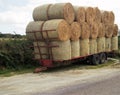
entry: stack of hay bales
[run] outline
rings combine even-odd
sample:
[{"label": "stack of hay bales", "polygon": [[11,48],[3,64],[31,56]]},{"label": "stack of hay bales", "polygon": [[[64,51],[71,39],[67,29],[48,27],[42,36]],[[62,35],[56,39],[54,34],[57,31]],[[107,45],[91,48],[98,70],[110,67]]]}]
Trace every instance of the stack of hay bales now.
[{"label": "stack of hay bales", "polygon": [[93,54],[103,52],[109,52],[113,50],[117,50],[118,48],[118,38],[117,36],[118,32],[118,28],[117,24],[114,24],[115,17],[113,12],[111,11],[105,11],[101,10],[97,7],[84,7],[74,6],[75,14],[75,20],[80,24],[81,28],[80,46],[80,56],[90,55]]},{"label": "stack of hay bales", "polygon": [[[33,41],[34,49],[35,59],[51,59],[51,58],[55,61],[67,60],[71,59],[71,45],[70,40],[71,32],[71,28],[72,26],[74,31],[74,26],[77,27],[77,24],[72,22],[74,21],[74,11],[73,7],[71,3],[57,3],[55,4],[47,4],[40,6],[36,7],[33,12],[33,17],[34,21],[30,22],[27,26],[26,31],[27,37],[28,39]],[[75,29],[78,31],[79,31],[79,29]],[[78,38],[80,37],[77,34]],[[74,36],[73,39],[75,38],[76,41],[76,39]],[[80,33],[79,34],[80,36]]]},{"label": "stack of hay bales", "polygon": [[[57,3],[55,4],[47,4],[40,6],[36,7],[33,12],[33,17],[34,21],[31,22],[27,25],[26,32],[28,39],[32,40],[33,42],[35,55],[35,59],[41,59],[40,53],[42,53],[43,54],[42,59],[51,59],[49,58],[53,57],[53,60],[58,61],[63,60],[67,60],[80,57],[81,56],[85,56],[94,54],[107,51],[116,50],[118,49],[118,43],[117,45],[118,39],[117,35],[118,33],[118,28],[117,24],[114,24],[114,13],[110,11],[103,11],[101,10],[97,7],[90,7],[74,6],[70,3]],[[52,56],[48,54],[51,54],[51,51],[53,56]]]}]

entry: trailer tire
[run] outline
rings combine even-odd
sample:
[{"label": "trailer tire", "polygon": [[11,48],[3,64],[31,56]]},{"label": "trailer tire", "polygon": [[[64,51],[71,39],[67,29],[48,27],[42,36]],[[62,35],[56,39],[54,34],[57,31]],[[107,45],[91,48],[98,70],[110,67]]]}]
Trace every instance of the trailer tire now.
[{"label": "trailer tire", "polygon": [[107,59],[107,57],[105,53],[100,53],[100,64],[101,64],[105,63],[106,59]]},{"label": "trailer tire", "polygon": [[96,55],[92,55],[91,58],[91,64],[94,65],[98,65],[100,63],[100,59],[98,54],[94,54]]}]

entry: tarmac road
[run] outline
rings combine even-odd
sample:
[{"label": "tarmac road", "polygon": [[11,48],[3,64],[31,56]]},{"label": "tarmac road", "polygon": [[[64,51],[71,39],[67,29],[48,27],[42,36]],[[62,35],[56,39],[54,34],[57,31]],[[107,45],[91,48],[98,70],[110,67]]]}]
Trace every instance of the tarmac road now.
[{"label": "tarmac road", "polygon": [[103,79],[99,81],[95,82],[90,83],[92,82],[82,83],[83,84],[79,83],[74,85],[63,87],[65,88],[60,88],[49,92],[43,93],[38,93],[33,95],[120,95],[120,72],[118,72],[111,77],[107,79]]},{"label": "tarmac road", "polygon": [[72,69],[59,71],[56,72],[56,71],[50,73],[48,72],[36,74],[31,73],[19,75],[8,77],[0,77],[0,95],[120,95],[120,64],[117,65],[98,69]]}]

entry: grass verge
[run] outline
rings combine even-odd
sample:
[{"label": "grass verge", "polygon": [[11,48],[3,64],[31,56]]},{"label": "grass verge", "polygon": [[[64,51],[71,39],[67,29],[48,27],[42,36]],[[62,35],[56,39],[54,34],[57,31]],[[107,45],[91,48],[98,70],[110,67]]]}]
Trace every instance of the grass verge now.
[{"label": "grass verge", "polygon": [[31,68],[23,68],[19,70],[11,70],[7,69],[3,70],[0,70],[0,77],[10,77],[10,76],[22,74],[27,73],[32,73],[34,71],[35,67]]},{"label": "grass verge", "polygon": [[[44,73],[48,73],[61,72],[65,71],[73,69],[71,70],[78,70],[82,69],[80,70],[85,69],[96,69],[105,67],[110,66],[111,66],[116,62],[112,60],[108,60],[106,63],[97,65],[92,65],[86,64],[82,62],[73,64],[67,66],[63,66],[49,69],[45,71],[41,72]],[[27,73],[32,73],[34,71],[35,67],[31,67],[33,68],[23,68],[19,70],[11,70],[5,69],[7,70],[3,70],[1,71],[0,69],[0,77],[7,77],[11,76],[16,75]]]}]

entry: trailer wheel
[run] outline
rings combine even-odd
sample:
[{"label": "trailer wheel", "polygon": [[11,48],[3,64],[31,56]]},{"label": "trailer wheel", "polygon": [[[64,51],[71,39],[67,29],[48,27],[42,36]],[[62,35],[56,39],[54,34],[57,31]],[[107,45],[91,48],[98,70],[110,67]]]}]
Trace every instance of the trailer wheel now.
[{"label": "trailer wheel", "polygon": [[106,54],[104,53],[100,53],[100,64],[105,63],[105,62],[107,58]]},{"label": "trailer wheel", "polygon": [[98,65],[100,63],[100,59],[98,54],[94,54],[96,55],[92,55],[91,58],[91,64],[94,65]]}]

